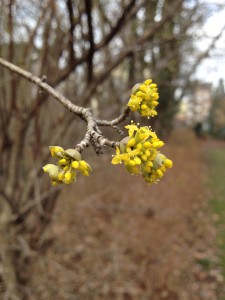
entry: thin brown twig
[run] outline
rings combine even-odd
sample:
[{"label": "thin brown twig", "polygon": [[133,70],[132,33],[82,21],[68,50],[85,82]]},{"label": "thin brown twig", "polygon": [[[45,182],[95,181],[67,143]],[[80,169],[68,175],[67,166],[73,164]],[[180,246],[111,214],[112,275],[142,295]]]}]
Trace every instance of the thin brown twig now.
[{"label": "thin brown twig", "polygon": [[88,63],[88,73],[87,82],[89,85],[92,80],[93,76],[93,65],[94,49],[95,45],[94,44],[93,25],[92,24],[92,1],[90,0],[85,0],[85,5],[87,18],[88,28],[88,38],[89,44]]},{"label": "thin brown twig", "polygon": [[114,119],[110,121],[106,120],[96,120],[97,125],[100,126],[111,126],[116,125],[124,121],[128,116],[130,112],[130,110],[128,106],[126,106],[121,114],[121,115]]},{"label": "thin brown twig", "polygon": [[13,199],[4,192],[6,191],[0,190],[0,194],[6,201],[10,206],[13,211],[14,204],[13,206]]},{"label": "thin brown twig", "polygon": [[[106,138],[101,134],[99,132],[98,125],[94,116],[90,108],[85,108],[74,104],[68,99],[45,82],[40,78],[5,60],[0,57],[0,65],[17,74],[21,76],[31,82],[35,84],[40,88],[45,91],[69,110],[79,117],[87,123],[87,128],[86,133],[84,138],[76,147],[80,152],[92,142],[97,148],[101,148],[110,147],[114,148],[117,146],[117,142],[111,141]],[[126,117],[126,113],[123,115],[118,117],[110,126],[117,124],[121,121]],[[127,110],[125,108],[125,113]]]},{"label": "thin brown twig", "polygon": [[75,24],[74,20],[73,5],[71,0],[67,0],[66,3],[68,13],[69,17],[70,24],[69,33],[68,47],[69,49],[69,60],[72,65],[75,63],[75,54],[73,45],[74,41],[74,34]]}]

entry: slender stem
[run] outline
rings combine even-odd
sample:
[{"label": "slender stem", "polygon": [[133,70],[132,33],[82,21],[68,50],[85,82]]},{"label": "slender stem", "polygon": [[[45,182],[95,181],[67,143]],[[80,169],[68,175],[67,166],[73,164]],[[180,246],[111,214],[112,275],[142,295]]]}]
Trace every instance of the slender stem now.
[{"label": "slender stem", "polygon": [[96,120],[90,108],[86,108],[75,105],[70,100],[65,97],[59,92],[53,88],[42,79],[23,69],[1,58],[0,59],[0,65],[17,74],[29,81],[37,85],[41,89],[46,92],[58,101],[70,111],[84,120],[87,124],[87,130],[84,139],[77,145],[75,147],[78,151],[82,152],[85,147],[89,146],[90,142],[93,144],[96,149],[108,147],[109,146],[113,148],[117,146],[118,142],[111,141],[104,137],[100,132],[97,126],[110,126],[113,128],[127,117],[130,111],[128,107],[124,108],[124,110],[121,115],[117,118],[111,121],[103,120]]},{"label": "slender stem", "polygon": [[77,115],[82,116],[84,116],[86,109],[82,107],[80,107],[74,104],[68,99],[61,94],[61,93],[57,91],[48,84],[38,77],[29,72],[28,72],[17,66],[1,58],[0,59],[0,65],[17,74],[40,87],[43,90],[53,97],[63,105],[71,111]]}]

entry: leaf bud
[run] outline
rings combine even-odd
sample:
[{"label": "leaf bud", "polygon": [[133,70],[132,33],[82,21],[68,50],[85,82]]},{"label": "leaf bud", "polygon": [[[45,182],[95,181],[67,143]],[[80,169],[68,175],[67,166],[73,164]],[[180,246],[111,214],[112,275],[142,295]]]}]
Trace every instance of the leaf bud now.
[{"label": "leaf bud", "polygon": [[65,149],[65,154],[67,154],[67,155],[75,160],[79,161],[81,160],[81,156],[80,152],[74,149],[67,149],[66,151]]}]

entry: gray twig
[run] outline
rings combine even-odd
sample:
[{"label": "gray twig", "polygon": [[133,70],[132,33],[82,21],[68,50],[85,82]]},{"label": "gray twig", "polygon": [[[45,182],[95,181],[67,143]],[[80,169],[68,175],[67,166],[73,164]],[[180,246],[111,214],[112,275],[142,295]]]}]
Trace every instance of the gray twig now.
[{"label": "gray twig", "polygon": [[98,126],[110,126],[119,133],[122,134],[122,132],[116,125],[120,123],[125,120],[131,110],[126,106],[121,114],[121,115],[114,119],[110,121],[106,120],[96,120],[90,108],[85,108],[74,104],[68,99],[55,89],[45,82],[45,77],[40,78],[25,70],[1,58],[0,59],[0,65],[17,74],[29,81],[37,85],[41,90],[46,92],[68,109],[87,123],[87,130],[85,135],[82,141],[74,147],[81,153],[85,147],[88,147],[91,142],[95,149],[101,149],[109,147],[115,148],[118,144],[117,142],[108,140],[107,138],[102,135],[100,130],[99,130]]}]

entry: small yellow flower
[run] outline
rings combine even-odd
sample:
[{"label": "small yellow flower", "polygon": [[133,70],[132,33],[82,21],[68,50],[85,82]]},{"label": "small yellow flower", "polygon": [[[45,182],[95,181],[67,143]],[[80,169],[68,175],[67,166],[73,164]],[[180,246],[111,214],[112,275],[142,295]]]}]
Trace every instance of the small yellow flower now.
[{"label": "small yellow flower", "polygon": [[173,162],[169,159],[166,159],[164,162],[165,167],[170,168],[173,166]]},{"label": "small yellow flower", "polygon": [[135,145],[136,141],[135,138],[133,138],[129,139],[129,141],[127,142],[127,146],[131,147]]},{"label": "small yellow flower", "polygon": [[50,146],[49,149],[50,147],[51,156],[54,157],[60,157],[58,158],[62,157],[62,152],[64,152],[64,149],[62,147],[58,146]]},{"label": "small yellow flower", "polygon": [[92,170],[89,164],[87,163],[83,160],[81,160],[81,156],[79,152],[75,149],[69,149],[65,150],[61,147],[57,146],[49,146],[52,157],[54,157],[58,159],[58,161],[57,165],[51,164],[47,164],[47,165],[43,167],[44,172],[50,173],[49,174],[49,175],[52,181],[52,185],[54,186],[62,183],[69,184],[75,181],[76,179],[76,172],[74,169],[81,172],[84,176],[89,176],[89,174]]},{"label": "small yellow flower", "polygon": [[164,146],[164,142],[162,141],[155,141],[157,142],[153,142],[153,146],[156,148],[162,148],[160,147]]},{"label": "small yellow flower", "polygon": [[79,171],[81,171],[84,176],[89,176],[89,172],[92,171],[92,170],[89,164],[83,160],[82,159],[79,163]]},{"label": "small yellow flower", "polygon": [[58,176],[58,180],[61,181],[64,179],[64,173],[59,173]]},{"label": "small yellow flower", "polygon": [[73,161],[72,163],[72,167],[76,169],[80,168],[79,167],[79,162],[77,161]]},{"label": "small yellow flower", "polygon": [[159,94],[158,95],[157,85],[153,83],[151,79],[147,79],[144,83],[136,85],[135,86],[132,90],[132,93],[129,101],[127,105],[129,106],[131,110],[135,112],[135,111],[139,112],[141,116],[148,117],[153,117],[158,114],[157,113],[155,109],[158,104]]},{"label": "small yellow flower", "polygon": [[125,128],[129,130],[128,131],[129,137],[131,137],[135,134],[134,133],[138,131],[138,127],[132,122],[130,125],[126,125]]},{"label": "small yellow flower", "polygon": [[134,157],[134,161],[136,165],[140,165],[141,163],[141,159],[137,157]]},{"label": "small yellow flower", "polygon": [[69,184],[73,182],[75,178],[76,174],[74,171],[72,172],[66,172],[64,177],[63,181],[65,184]]},{"label": "small yellow flower", "polygon": [[152,162],[152,166],[150,167],[149,168],[146,164],[143,168],[143,177],[146,182],[150,184],[158,182],[164,175],[164,172],[165,174],[167,168],[171,168],[172,166],[173,165],[171,160],[166,158],[164,155],[159,152],[157,152],[157,154],[155,158]]},{"label": "small yellow flower", "polygon": [[65,165],[67,161],[64,157],[63,159],[61,159],[57,162],[61,165]]},{"label": "small yellow flower", "polygon": [[172,161],[159,152],[158,149],[164,145],[164,142],[157,137],[156,133],[152,131],[150,127],[142,127],[133,123],[124,127],[129,130],[128,131],[129,136],[125,138],[121,141],[120,146],[116,148],[116,154],[112,160],[112,164],[117,164],[123,162],[128,172],[132,174],[141,174],[146,182],[150,184],[157,181],[162,178],[167,168],[172,168]]}]

